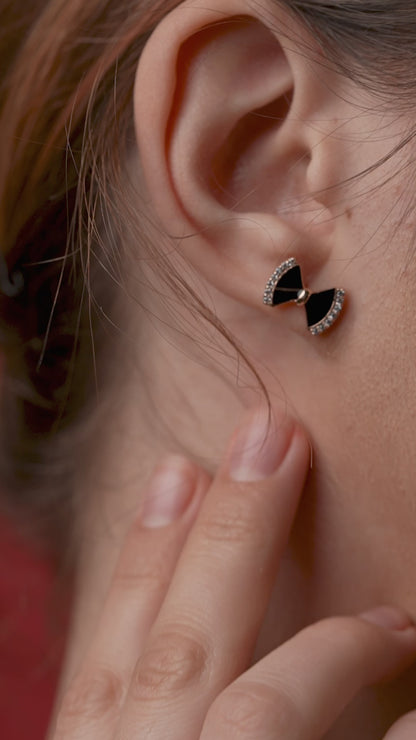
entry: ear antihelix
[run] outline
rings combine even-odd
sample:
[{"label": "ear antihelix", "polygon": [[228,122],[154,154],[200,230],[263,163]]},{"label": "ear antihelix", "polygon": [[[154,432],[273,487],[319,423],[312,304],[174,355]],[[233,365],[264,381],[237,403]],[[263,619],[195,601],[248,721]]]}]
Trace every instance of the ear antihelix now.
[{"label": "ear antihelix", "polygon": [[[182,47],[178,63],[178,77],[181,81],[176,90],[167,143],[171,176],[178,197],[185,210],[190,209],[193,223],[205,226],[210,213],[198,213],[197,190],[204,191],[204,208],[211,195],[212,215],[214,220],[220,216],[218,205],[228,207],[228,203],[221,204],[217,199],[218,191],[225,193],[229,184],[234,181],[243,155],[247,152],[247,148],[267,130],[280,124],[278,110],[266,109],[280,99],[289,100],[292,84],[291,71],[281,46],[276,38],[264,25],[252,18],[233,18],[203,30]],[[280,106],[281,116],[287,112]]]}]

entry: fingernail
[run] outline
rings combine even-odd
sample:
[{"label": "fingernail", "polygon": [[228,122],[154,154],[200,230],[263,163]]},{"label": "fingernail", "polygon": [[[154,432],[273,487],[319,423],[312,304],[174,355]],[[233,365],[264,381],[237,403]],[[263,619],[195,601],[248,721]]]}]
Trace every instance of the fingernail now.
[{"label": "fingernail", "polygon": [[383,606],[365,612],[359,615],[360,618],[366,621],[389,630],[396,631],[403,631],[415,625],[407,613],[397,608],[389,606]]},{"label": "fingernail", "polygon": [[249,417],[236,433],[232,440],[227,462],[230,477],[234,480],[245,482],[253,482],[267,478],[275,472],[282,462],[289,448],[294,429],[294,423],[292,419],[285,415],[276,420],[273,416],[269,418],[268,409],[260,408],[250,414]]},{"label": "fingernail", "polygon": [[154,473],[148,485],[146,492],[141,515],[142,526],[149,528],[157,528],[166,526],[179,519],[188,507],[192,499],[196,481],[196,471],[187,459],[180,456],[172,455],[161,463]]}]

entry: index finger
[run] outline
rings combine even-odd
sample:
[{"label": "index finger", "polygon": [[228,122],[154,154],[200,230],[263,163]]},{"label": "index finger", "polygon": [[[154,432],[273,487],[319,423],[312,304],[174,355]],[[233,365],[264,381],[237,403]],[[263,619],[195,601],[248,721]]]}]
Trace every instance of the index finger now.
[{"label": "index finger", "polygon": [[126,737],[133,729],[137,736],[171,739],[197,736],[209,706],[217,694],[248,666],[275,580],[279,561],[288,539],[308,468],[309,444],[304,434],[293,421],[285,416],[273,423],[265,441],[265,416],[257,411],[234,439],[231,451],[215,478],[184,549],[166,598],[151,633],[149,644],[138,664],[128,696],[121,734]]}]

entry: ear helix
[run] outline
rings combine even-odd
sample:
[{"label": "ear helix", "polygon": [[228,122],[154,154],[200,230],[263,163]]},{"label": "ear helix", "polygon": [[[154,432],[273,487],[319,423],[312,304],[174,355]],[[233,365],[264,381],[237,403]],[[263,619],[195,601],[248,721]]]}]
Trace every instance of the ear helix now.
[{"label": "ear helix", "polygon": [[264,304],[272,307],[281,305],[285,303],[292,302],[299,306],[304,306],[306,310],[308,330],[315,336],[320,335],[332,327],[339,317],[344,306],[345,292],[342,288],[335,288],[316,293],[313,293],[304,287],[300,267],[294,258],[290,258],[278,266],[267,283],[263,300]]}]

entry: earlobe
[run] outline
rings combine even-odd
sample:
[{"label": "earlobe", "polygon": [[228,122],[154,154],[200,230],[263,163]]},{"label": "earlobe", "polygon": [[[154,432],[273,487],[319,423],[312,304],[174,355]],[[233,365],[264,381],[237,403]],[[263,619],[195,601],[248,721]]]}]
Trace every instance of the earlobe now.
[{"label": "earlobe", "polygon": [[[237,0],[212,0],[208,11],[203,5],[183,3],[164,20],[148,43],[138,68],[135,92],[135,113],[137,137],[147,186],[157,216],[167,233],[179,239],[189,234],[196,236],[181,242],[180,249],[201,275],[217,288],[235,298],[257,306],[267,277],[277,264],[293,254],[299,259],[308,278],[321,268],[331,247],[318,228],[314,237],[312,225],[318,220],[330,222],[322,204],[316,202],[314,212],[310,200],[304,214],[299,206],[308,198],[307,173],[314,145],[297,99],[297,89],[305,89],[305,79],[310,73],[308,59],[299,55],[259,18],[243,15],[247,3]],[[308,100],[314,96],[309,89]]]}]

